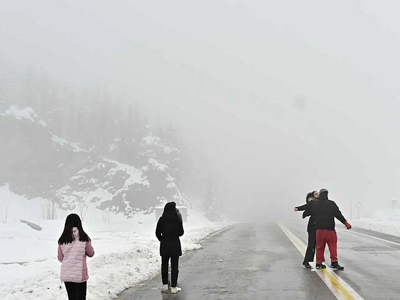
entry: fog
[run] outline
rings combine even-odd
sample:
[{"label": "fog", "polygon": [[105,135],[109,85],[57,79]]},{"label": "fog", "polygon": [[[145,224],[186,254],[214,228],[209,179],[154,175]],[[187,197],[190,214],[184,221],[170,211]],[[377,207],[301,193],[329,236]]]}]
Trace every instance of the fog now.
[{"label": "fog", "polygon": [[218,179],[218,189],[227,213],[236,218],[266,219],[304,203],[306,192],[327,187],[331,198],[337,201],[345,214],[349,213],[349,201],[361,201],[366,214],[380,207],[390,205],[390,200],[400,195],[398,184],[400,163],[398,156],[400,149],[396,131],[400,124],[398,114],[400,106],[398,80],[399,76],[400,24],[397,14],[400,4],[394,1],[337,1],[333,2],[309,1],[203,1],[196,3],[185,1],[38,1],[2,1],[0,8],[0,60],[3,66],[24,71],[28,67],[34,67],[51,77],[78,85],[105,86],[129,101],[138,101],[152,118],[176,123],[190,146],[194,149],[192,160],[197,161],[196,152],[206,156],[197,163],[198,167],[213,171]]}]

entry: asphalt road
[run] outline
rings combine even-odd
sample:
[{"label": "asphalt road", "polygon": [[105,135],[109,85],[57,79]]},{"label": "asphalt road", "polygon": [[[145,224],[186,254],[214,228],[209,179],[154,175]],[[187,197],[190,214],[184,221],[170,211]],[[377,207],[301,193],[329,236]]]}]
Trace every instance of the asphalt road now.
[{"label": "asphalt road", "polygon": [[[351,230],[346,230],[340,222],[336,222],[338,238],[338,255],[339,261],[346,269],[342,272],[338,273],[340,277],[356,291],[363,299],[396,300],[400,300],[400,277],[398,272],[400,269],[400,238],[360,229],[354,228]],[[307,236],[305,232],[298,224],[294,223],[285,225],[298,237],[305,241]],[[329,253],[326,253],[325,259],[329,264]]]},{"label": "asphalt road", "polygon": [[[330,272],[305,269],[301,264],[303,256],[293,242],[276,223],[256,224],[239,224],[228,230],[214,236],[203,242],[204,249],[190,252],[181,258],[178,285],[182,288],[182,292],[176,295],[164,294],[160,292],[161,282],[160,276],[127,290],[120,295],[119,299],[140,300],[175,299],[185,300],[244,299],[312,299],[319,300],[342,299],[363,299],[396,300],[400,299],[400,277],[398,273],[400,269],[400,238],[355,228],[349,232],[337,221],[339,262],[345,267],[345,271]],[[307,239],[306,222],[300,222],[294,218],[283,224],[304,245]],[[340,286],[338,280],[343,283],[356,294],[355,298],[349,294],[333,295],[332,287]],[[321,280],[324,276],[331,281],[331,289]],[[329,263],[329,253],[326,252],[326,262]]]},{"label": "asphalt road", "polygon": [[139,300],[174,299],[186,300],[243,299],[301,299],[330,300],[336,298],[316,273],[304,268],[301,264],[302,256],[276,223],[267,224],[239,224],[227,231],[214,236],[203,242],[204,249],[190,252],[181,258],[178,285],[183,290],[178,295],[164,294],[160,292],[161,282],[160,276],[127,290],[120,295],[119,299]]}]

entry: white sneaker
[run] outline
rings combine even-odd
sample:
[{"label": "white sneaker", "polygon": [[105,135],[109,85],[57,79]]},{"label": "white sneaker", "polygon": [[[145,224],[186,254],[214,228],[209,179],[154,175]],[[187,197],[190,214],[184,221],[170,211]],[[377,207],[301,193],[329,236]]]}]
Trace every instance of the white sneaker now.
[{"label": "white sneaker", "polygon": [[181,291],[181,288],[177,287],[171,287],[171,294],[175,294]]},{"label": "white sneaker", "polygon": [[163,293],[164,292],[165,292],[169,290],[169,288],[168,284],[164,285],[163,285],[161,289]]}]

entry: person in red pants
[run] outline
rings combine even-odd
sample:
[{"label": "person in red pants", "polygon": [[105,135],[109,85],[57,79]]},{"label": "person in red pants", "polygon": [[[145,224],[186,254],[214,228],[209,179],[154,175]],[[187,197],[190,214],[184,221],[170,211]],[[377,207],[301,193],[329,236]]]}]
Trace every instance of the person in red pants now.
[{"label": "person in red pants", "polygon": [[338,270],[342,270],[345,268],[339,264],[337,250],[337,234],[335,230],[335,218],[342,222],[348,229],[351,229],[351,225],[345,218],[334,201],[328,199],[328,190],[322,188],[319,193],[319,201],[314,201],[308,204],[304,215],[308,216],[309,215],[314,217],[316,232],[316,269],[323,269],[327,267],[322,263],[325,261],[324,254],[326,245],[328,245],[331,261],[331,267]]}]

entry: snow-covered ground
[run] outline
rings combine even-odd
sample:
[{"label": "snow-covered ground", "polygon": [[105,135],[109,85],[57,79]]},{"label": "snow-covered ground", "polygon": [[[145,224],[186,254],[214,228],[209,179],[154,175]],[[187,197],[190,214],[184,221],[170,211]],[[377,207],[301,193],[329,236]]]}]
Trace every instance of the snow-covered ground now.
[{"label": "snow-covered ground", "polygon": [[392,208],[385,208],[387,209],[382,209],[373,214],[371,217],[351,220],[352,225],[357,227],[375,231],[391,235],[400,237],[400,210],[390,209]]},{"label": "snow-covered ground", "polygon": [[[59,220],[45,220],[40,216],[46,204],[40,199],[29,200],[11,193],[6,185],[0,188],[0,207],[5,208],[8,204],[10,214],[6,224],[0,224],[0,299],[18,300],[23,299],[66,299],[66,291],[59,279],[60,263],[56,260],[57,248],[57,240],[63,229],[65,213],[59,215]],[[88,300],[112,299],[123,290],[156,275],[160,269],[159,244],[154,234],[156,222],[155,215],[137,215],[131,219],[127,220],[121,216],[105,213],[91,208],[87,214],[83,225],[86,232],[90,235],[95,252],[95,256],[88,260],[89,275],[88,288]],[[213,233],[228,226],[228,223],[210,223],[199,212],[188,210],[188,222],[184,223],[185,234],[182,238],[183,252],[201,248],[201,240]],[[21,223],[20,218],[36,223],[42,227],[41,231],[32,230],[28,225]]]}]

